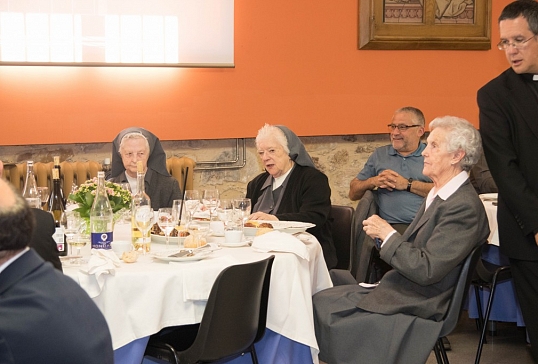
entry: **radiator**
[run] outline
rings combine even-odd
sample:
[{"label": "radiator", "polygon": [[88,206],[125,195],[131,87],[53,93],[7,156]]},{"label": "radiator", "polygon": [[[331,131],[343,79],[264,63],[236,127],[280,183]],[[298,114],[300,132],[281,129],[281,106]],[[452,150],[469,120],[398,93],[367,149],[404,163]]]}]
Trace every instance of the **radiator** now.
[{"label": "radiator", "polygon": [[[79,162],[69,162],[65,161],[61,163],[61,178],[63,178],[63,183],[62,188],[66,198],[71,191],[73,184],[79,185],[89,179],[97,177],[97,172],[103,169],[101,164],[95,161]],[[183,192],[184,186],[185,174],[188,166],[188,174],[186,184],[186,189],[193,189],[193,173],[196,162],[188,157],[172,157],[167,159],[167,168],[171,175],[178,180],[180,187]],[[4,171],[4,177],[14,185],[18,189],[22,191],[26,176],[26,162],[13,165],[6,165]],[[46,163],[34,162],[34,171],[38,186],[48,186],[50,190],[52,187],[52,174],[53,162]]]}]

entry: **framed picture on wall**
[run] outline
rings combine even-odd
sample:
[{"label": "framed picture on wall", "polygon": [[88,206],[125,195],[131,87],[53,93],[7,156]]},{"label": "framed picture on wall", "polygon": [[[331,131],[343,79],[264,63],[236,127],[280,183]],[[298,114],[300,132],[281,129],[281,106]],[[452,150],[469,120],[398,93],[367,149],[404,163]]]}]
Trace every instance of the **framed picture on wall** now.
[{"label": "framed picture on wall", "polygon": [[487,50],[491,48],[491,0],[359,0],[359,49],[389,49],[398,50],[409,49],[424,50],[428,49],[439,50]]}]

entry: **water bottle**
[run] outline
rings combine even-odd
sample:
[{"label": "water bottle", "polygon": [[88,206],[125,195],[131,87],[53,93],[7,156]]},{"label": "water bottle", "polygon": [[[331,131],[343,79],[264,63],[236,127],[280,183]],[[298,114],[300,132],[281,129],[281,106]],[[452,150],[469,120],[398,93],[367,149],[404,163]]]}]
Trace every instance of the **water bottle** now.
[{"label": "water bottle", "polygon": [[23,196],[27,201],[30,207],[41,208],[41,202],[40,195],[37,189],[37,184],[33,170],[33,161],[27,161],[27,171],[26,178],[23,191]]},{"label": "water bottle", "polygon": [[111,243],[113,239],[113,214],[106,190],[105,185],[105,177],[104,172],[99,171],[97,175],[98,179],[96,193],[90,212],[91,249],[111,249]]}]

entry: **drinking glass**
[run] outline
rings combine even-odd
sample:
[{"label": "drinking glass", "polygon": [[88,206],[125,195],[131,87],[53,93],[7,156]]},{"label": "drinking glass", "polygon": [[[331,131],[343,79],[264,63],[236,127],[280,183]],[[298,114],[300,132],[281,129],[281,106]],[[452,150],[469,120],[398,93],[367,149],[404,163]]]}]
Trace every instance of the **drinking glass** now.
[{"label": "drinking glass", "polygon": [[233,201],[234,209],[234,213],[237,215],[241,222],[241,227],[243,230],[244,226],[244,225],[251,213],[251,199],[249,198],[243,198],[239,199],[234,199]]},{"label": "drinking glass", "polygon": [[149,205],[140,205],[135,207],[134,216],[134,220],[137,227],[142,233],[142,244],[143,254],[146,254],[147,251],[149,251],[150,237],[148,236],[153,222],[153,211]]},{"label": "drinking glass", "polygon": [[172,211],[173,217],[175,222],[176,222],[177,229],[179,232],[179,228],[181,225],[181,219],[183,219],[182,213],[181,212],[183,204],[183,200],[179,199],[175,199],[177,200],[173,200]]},{"label": "drinking glass", "polygon": [[159,208],[157,216],[157,224],[165,234],[167,247],[169,247],[169,239],[171,231],[175,228],[177,221],[177,217],[174,217],[172,208]]},{"label": "drinking glass", "polygon": [[228,228],[232,225],[234,221],[234,217],[233,200],[227,199],[221,199],[219,205],[217,209],[217,215],[218,219],[222,221],[224,224],[224,229]]},{"label": "drinking glass", "polygon": [[39,196],[41,205],[41,209],[44,209],[45,206],[48,201],[49,197],[49,188],[47,187],[37,187],[37,189]]},{"label": "drinking glass", "polygon": [[185,209],[189,215],[189,223],[192,222],[194,213],[198,208],[200,204],[200,198],[199,191],[197,190],[186,190],[184,199]]},{"label": "drinking glass", "polygon": [[209,211],[210,215],[210,221],[212,221],[212,217],[213,217],[219,204],[219,193],[217,189],[212,189],[210,190],[204,190],[203,192],[202,203]]},{"label": "drinking glass", "polygon": [[[81,218],[79,213],[75,211],[64,211],[60,218],[60,224],[63,229],[66,239],[65,244],[72,246],[71,243],[74,235],[80,233],[80,232],[84,225],[84,220]],[[71,263],[76,263],[75,259],[71,259]],[[72,256],[74,255],[72,249],[71,250],[70,255]]]},{"label": "drinking glass", "polygon": [[68,243],[69,244],[71,248],[71,253],[73,250],[73,248],[76,248],[76,255],[71,259],[70,263],[74,265],[79,265],[81,264],[81,260],[80,251],[82,247],[86,246],[89,241],[90,240],[89,235],[78,232],[71,237]]}]

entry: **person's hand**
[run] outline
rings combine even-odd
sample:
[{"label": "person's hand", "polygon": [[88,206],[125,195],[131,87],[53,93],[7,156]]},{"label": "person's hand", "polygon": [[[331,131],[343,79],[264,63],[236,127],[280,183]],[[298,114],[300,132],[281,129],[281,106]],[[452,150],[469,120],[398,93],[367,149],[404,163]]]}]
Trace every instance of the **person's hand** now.
[{"label": "person's hand", "polygon": [[408,180],[400,175],[396,172],[388,169],[381,172],[376,178],[375,183],[378,188],[385,188],[389,190],[389,191],[393,191],[394,189],[399,190],[405,190],[408,184]]},{"label": "person's hand", "polygon": [[249,220],[269,220],[278,221],[278,219],[276,216],[262,212],[259,211],[254,213],[249,216]]},{"label": "person's hand", "polygon": [[394,229],[390,224],[383,219],[377,215],[373,215],[367,219],[363,221],[363,229],[367,235],[374,239],[374,238],[378,238],[382,241],[387,237],[389,233],[391,233]]},{"label": "person's hand", "polygon": [[538,246],[538,233],[536,233],[534,237],[535,237],[535,241]]}]

